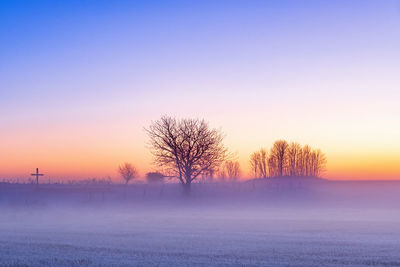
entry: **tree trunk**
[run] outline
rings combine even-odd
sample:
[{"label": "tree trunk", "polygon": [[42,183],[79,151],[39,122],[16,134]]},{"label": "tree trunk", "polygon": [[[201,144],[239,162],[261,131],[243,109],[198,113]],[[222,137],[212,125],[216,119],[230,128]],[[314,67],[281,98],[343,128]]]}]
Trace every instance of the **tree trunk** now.
[{"label": "tree trunk", "polygon": [[191,183],[189,182],[187,182],[181,185],[183,185],[183,193],[185,196],[189,196],[191,192]]}]

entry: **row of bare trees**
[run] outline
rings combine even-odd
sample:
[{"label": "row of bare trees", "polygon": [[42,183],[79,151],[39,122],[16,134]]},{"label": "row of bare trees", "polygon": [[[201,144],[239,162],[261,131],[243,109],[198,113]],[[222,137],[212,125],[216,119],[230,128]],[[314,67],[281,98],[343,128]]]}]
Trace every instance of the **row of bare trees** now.
[{"label": "row of bare trees", "polygon": [[[240,175],[240,169],[239,162],[232,160],[223,143],[223,135],[221,131],[210,127],[206,121],[197,119],[185,119],[179,120],[172,117],[164,116],[160,120],[154,121],[146,131],[149,137],[149,145],[154,158],[154,162],[162,171],[148,174],[148,182],[159,181],[166,177],[177,178],[183,186],[186,192],[190,191],[191,182],[199,178],[212,177],[216,175],[223,180],[227,179],[232,180],[238,179]],[[273,145],[269,152],[265,149],[261,149],[250,156],[250,164],[254,177],[301,176],[320,176],[325,167],[326,157],[320,150],[316,150],[307,145],[303,147],[296,143],[289,143],[283,140],[278,140]],[[119,172],[127,183],[135,177],[137,173],[136,169],[128,162],[119,167]]]},{"label": "row of bare trees", "polygon": [[320,177],[322,173],[325,169],[327,160],[325,154],[319,149],[313,149],[308,145],[302,146],[296,142],[289,143],[284,140],[278,140],[273,145],[268,154],[267,149],[261,149],[250,155],[250,164],[254,177],[261,178],[285,176],[308,177]]}]

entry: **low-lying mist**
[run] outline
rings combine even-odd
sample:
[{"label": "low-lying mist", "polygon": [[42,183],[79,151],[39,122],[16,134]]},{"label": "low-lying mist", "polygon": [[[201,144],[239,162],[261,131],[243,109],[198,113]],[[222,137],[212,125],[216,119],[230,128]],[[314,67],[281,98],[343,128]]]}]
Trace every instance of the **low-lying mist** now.
[{"label": "low-lying mist", "polygon": [[207,207],[230,206],[244,206],[260,208],[265,207],[277,208],[282,207],[300,207],[304,208],[321,207],[388,208],[396,208],[400,206],[400,181],[333,181],[315,178],[289,178],[256,179],[247,181],[227,182],[193,183],[189,194],[185,193],[180,184],[176,183],[132,184],[91,183],[85,184],[34,184],[0,183],[0,207],[14,209],[28,208],[37,209],[61,206],[80,207],[105,206],[138,208],[149,205],[158,206],[168,205],[178,207],[202,205]]},{"label": "low-lying mist", "polygon": [[86,185],[46,184],[0,184],[0,260],[2,264],[47,266],[100,265],[164,265],[168,266],[185,265],[261,265],[306,266],[334,265],[361,266],[377,265],[400,266],[398,250],[400,243],[400,182],[385,182],[365,181],[344,182],[313,179],[261,179],[247,182],[217,183],[196,183],[192,185],[190,195],[185,195],[179,184],[134,184],[130,185],[108,184]]}]

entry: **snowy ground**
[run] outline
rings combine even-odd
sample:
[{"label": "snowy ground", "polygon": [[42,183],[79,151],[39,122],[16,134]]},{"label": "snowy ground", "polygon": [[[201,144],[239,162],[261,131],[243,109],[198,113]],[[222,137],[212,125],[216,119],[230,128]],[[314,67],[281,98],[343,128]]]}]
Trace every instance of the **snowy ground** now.
[{"label": "snowy ground", "polygon": [[43,185],[37,186],[0,184],[0,266],[189,266],[197,265],[278,266],[400,266],[400,182],[377,183],[373,182],[322,182],[299,184],[264,181],[257,183],[196,185],[190,199],[182,197],[180,188],[174,185],[164,186],[89,186]]},{"label": "snowy ground", "polygon": [[400,266],[400,220],[397,210],[358,210],[342,208],[318,209],[307,208],[302,210],[288,209],[256,208],[216,206],[212,207],[193,205],[189,207],[157,207],[116,209],[111,207],[70,208],[61,210],[51,208],[30,210],[20,209],[11,211],[3,209],[0,221],[0,265],[64,266],[81,265],[111,266],[130,265],[154,266],[201,265],[325,266]]}]

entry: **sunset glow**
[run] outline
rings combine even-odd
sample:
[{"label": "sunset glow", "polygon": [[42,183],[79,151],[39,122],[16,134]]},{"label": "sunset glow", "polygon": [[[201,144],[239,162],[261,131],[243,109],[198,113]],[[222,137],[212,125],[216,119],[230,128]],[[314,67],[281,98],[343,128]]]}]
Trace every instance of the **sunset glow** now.
[{"label": "sunset glow", "polygon": [[323,176],[329,179],[369,179],[384,180],[400,178],[400,6],[398,1],[346,1],[341,3],[316,1],[239,2],[234,5],[213,1],[201,6],[191,1],[172,4],[165,7],[167,11],[148,2],[92,2],[83,4],[79,1],[53,2],[27,2],[21,7],[16,0],[0,3],[1,60],[0,67],[0,179],[27,179],[37,166],[46,174],[45,180],[63,181],[96,177],[118,179],[117,167],[123,162],[132,162],[142,175],[154,169],[144,129],[164,114],[184,118],[205,118],[211,126],[222,130],[226,136],[224,142],[240,163],[244,179],[252,176],[249,167],[249,154],[262,147],[269,149],[275,140],[282,139],[311,145],[324,151],[328,159],[327,170]]}]

